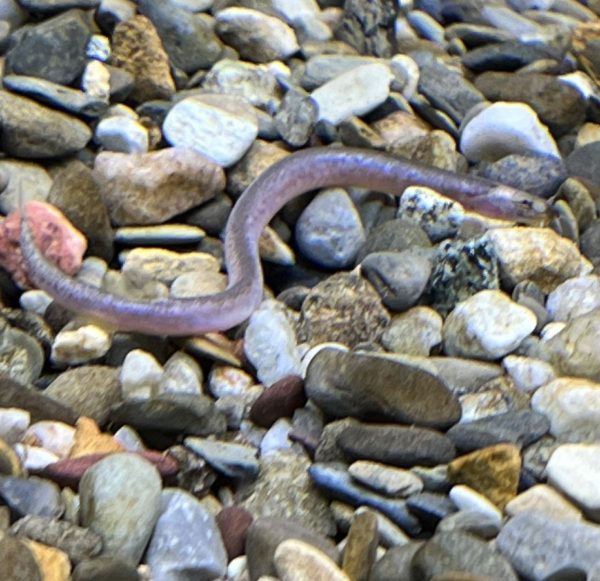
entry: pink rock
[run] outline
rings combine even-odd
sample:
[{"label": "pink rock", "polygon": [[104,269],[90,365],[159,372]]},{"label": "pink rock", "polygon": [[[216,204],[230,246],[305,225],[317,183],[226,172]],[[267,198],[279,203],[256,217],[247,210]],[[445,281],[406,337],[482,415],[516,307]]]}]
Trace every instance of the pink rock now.
[{"label": "pink rock", "polygon": [[[44,202],[30,200],[27,204],[27,213],[34,240],[37,246],[48,259],[69,275],[74,275],[80,268],[83,256],[87,247],[87,240],[67,219],[57,208]],[[27,275],[20,247],[20,233],[21,213],[17,208],[7,216],[0,224],[0,263],[12,276],[16,284],[23,288],[32,288],[33,284]]]}]

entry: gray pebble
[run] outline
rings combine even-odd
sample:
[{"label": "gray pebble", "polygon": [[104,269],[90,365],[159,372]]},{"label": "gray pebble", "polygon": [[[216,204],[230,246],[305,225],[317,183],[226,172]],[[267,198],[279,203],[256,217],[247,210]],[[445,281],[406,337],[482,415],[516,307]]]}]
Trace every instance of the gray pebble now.
[{"label": "gray pebble", "polygon": [[6,153],[17,157],[39,159],[51,158],[69,155],[83,149],[91,137],[91,131],[88,126],[79,120],[68,115],[40,105],[29,99],[11,94],[5,91],[0,91],[0,119],[3,129],[0,141],[3,149]]},{"label": "gray pebble", "polygon": [[77,9],[71,9],[31,27],[19,36],[15,46],[8,55],[8,66],[12,72],[21,75],[28,75],[61,84],[70,85],[83,71],[86,60],[86,48],[91,35],[91,31],[84,12]]},{"label": "gray pebble", "polygon": [[150,567],[154,578],[159,579],[181,579],[193,577],[196,581],[208,581],[225,575],[227,566],[227,557],[219,529],[214,518],[200,501],[189,493],[175,488],[166,488],[160,495],[160,513],[146,552],[145,560]]},{"label": "gray pebble", "polygon": [[113,454],[96,463],[84,473],[79,485],[81,524],[100,534],[103,540],[103,555],[123,558],[132,564],[138,564],[160,513],[161,478],[155,467],[149,462],[134,454]]},{"label": "gray pebble", "polygon": [[12,512],[20,517],[27,515],[55,518],[59,517],[63,514],[64,506],[59,487],[54,483],[48,480],[36,477],[22,478],[10,476],[0,476],[0,495],[5,505],[9,506]]},{"label": "gray pebble", "polygon": [[578,571],[583,579],[587,573],[600,564],[600,530],[595,526],[581,522],[552,520],[548,515],[532,511],[527,511],[517,515],[508,521],[498,536],[496,542],[498,548],[520,574],[535,581],[542,581],[570,570],[574,573]]},{"label": "gray pebble", "polygon": [[257,457],[257,450],[251,447],[245,445],[194,437],[187,437],[184,442],[187,447],[191,449],[200,456],[210,465],[219,472],[230,478],[246,480],[254,479],[258,475],[259,469],[259,463]]},{"label": "gray pebble", "polygon": [[324,190],[316,196],[303,211],[296,224],[296,238],[299,248],[306,256],[320,265],[327,268],[344,268],[353,264],[356,254],[365,241],[365,234],[358,211],[346,191],[340,188]]},{"label": "gray pebble", "polygon": [[415,305],[424,293],[432,271],[433,253],[431,249],[417,247],[398,252],[373,252],[367,255],[361,262],[361,269],[364,274],[377,290],[386,306],[395,311],[403,311]]}]

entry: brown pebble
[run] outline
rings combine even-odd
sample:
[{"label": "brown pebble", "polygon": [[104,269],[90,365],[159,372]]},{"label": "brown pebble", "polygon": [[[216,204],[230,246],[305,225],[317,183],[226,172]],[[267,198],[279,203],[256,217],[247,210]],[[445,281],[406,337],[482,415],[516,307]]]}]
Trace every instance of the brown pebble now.
[{"label": "brown pebble", "polygon": [[[78,489],[79,482],[85,471],[93,465],[109,455],[109,453],[98,453],[74,458],[70,458],[50,464],[38,471],[29,471],[33,474],[50,479],[62,487],[69,487],[75,490]],[[161,453],[152,451],[137,452],[141,456],[152,463],[157,468],[162,478],[168,478],[173,476],[178,472],[179,467],[176,461],[172,458]]]},{"label": "brown pebble", "polygon": [[374,512],[368,510],[360,514],[355,514],[348,533],[343,555],[342,568],[352,581],[368,581],[372,567],[375,561],[377,548],[379,539],[377,518]]},{"label": "brown pebble", "polygon": [[455,484],[465,484],[485,496],[502,510],[508,502],[516,496],[521,466],[521,460],[519,448],[511,444],[500,444],[478,450],[455,459],[448,464],[448,479]]},{"label": "brown pebble", "polygon": [[259,398],[255,401],[250,410],[250,419],[257,425],[261,427],[268,428],[272,426],[279,418],[286,417],[291,417],[295,409],[304,406],[306,402],[303,379],[298,376],[287,376],[276,382],[263,392]]},{"label": "brown pebble", "polygon": [[241,506],[231,506],[223,509],[217,514],[216,521],[219,527],[225,548],[230,560],[244,554],[245,548],[246,533],[253,520],[252,514]]}]

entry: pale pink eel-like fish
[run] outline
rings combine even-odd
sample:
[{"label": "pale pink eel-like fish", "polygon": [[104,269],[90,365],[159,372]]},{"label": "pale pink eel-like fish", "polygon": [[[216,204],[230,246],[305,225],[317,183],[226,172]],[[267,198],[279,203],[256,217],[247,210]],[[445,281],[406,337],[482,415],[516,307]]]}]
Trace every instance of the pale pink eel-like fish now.
[{"label": "pale pink eel-like fish", "polygon": [[339,186],[356,186],[398,195],[409,185],[427,186],[460,202],[467,208],[489,216],[529,223],[544,221],[551,215],[552,209],[544,200],[513,188],[479,178],[455,174],[405,161],[374,151],[348,148],[320,147],[297,152],[272,165],[250,185],[236,203],[229,217],[224,237],[225,259],[229,280],[227,289],[214,295],[185,299],[161,299],[147,302],[132,300],[113,295],[73,279],[45,259],[33,242],[25,206],[22,220],[21,247],[30,278],[37,287],[46,291],[59,303],[70,310],[85,313],[108,323],[120,330],[164,335],[183,336],[230,329],[248,318],[263,298],[263,279],[258,249],[258,240],[264,228],[285,204],[299,195],[322,187]]}]

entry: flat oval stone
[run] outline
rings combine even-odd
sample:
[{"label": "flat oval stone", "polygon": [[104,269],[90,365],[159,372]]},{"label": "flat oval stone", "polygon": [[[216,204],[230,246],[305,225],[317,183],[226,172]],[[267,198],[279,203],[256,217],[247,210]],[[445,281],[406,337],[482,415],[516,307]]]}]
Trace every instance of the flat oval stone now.
[{"label": "flat oval stone", "polygon": [[427,427],[446,428],[459,421],[461,411],[459,402],[440,378],[417,367],[386,358],[340,351],[328,348],[317,353],[309,365],[305,381],[305,393],[326,413],[334,417],[352,416],[361,419],[376,419]]},{"label": "flat oval stone", "polygon": [[366,459],[377,461],[394,466],[409,468],[415,465],[430,466],[446,463],[453,459],[456,452],[454,446],[446,436],[439,432],[429,429],[414,427],[408,427],[389,424],[370,425],[364,424],[356,424],[345,428],[337,438],[338,444],[344,452],[351,460]]},{"label": "flat oval stone", "polygon": [[521,447],[527,446],[540,438],[548,432],[550,423],[546,416],[529,410],[520,410],[478,419],[471,422],[459,423],[448,430],[447,435],[460,452],[467,452],[504,442],[509,442]]}]

